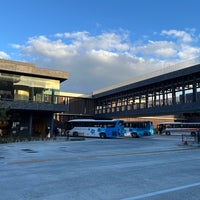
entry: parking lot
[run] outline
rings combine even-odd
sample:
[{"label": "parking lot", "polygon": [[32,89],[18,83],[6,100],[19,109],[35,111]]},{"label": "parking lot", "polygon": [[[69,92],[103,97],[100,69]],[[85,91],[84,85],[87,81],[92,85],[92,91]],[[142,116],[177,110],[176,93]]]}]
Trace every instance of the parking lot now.
[{"label": "parking lot", "polygon": [[67,141],[60,139],[49,141],[37,141],[0,144],[0,163],[1,167],[0,172],[1,177],[0,182],[1,193],[0,199],[5,200],[57,200],[55,199],[64,200],[68,199],[79,200],[127,200],[142,199],[155,200],[182,199],[199,200],[200,180],[200,147],[197,146],[183,145],[180,136],[165,136],[155,135],[154,137],[142,138],[106,139],[89,138],[79,141]]}]

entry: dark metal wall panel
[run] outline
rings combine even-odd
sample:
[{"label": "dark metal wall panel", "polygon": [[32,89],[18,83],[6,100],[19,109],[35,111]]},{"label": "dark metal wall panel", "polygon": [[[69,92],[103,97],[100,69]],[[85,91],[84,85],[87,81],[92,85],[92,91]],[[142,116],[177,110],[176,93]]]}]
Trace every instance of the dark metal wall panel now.
[{"label": "dark metal wall panel", "polygon": [[163,115],[174,115],[184,113],[193,112],[200,112],[200,65],[196,65],[191,67],[176,71],[156,77],[125,86],[109,91],[100,94],[94,95],[95,105],[95,116],[103,118],[114,117],[127,117]]}]

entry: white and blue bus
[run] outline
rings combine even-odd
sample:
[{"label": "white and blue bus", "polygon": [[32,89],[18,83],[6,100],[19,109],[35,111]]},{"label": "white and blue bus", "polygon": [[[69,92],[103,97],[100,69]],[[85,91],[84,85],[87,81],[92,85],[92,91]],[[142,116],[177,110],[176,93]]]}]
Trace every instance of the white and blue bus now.
[{"label": "white and blue bus", "polygon": [[152,122],[150,121],[126,121],[128,122],[124,122],[124,127],[125,131],[124,135],[127,136],[135,137],[135,138],[143,136],[153,136],[154,134],[154,127]]},{"label": "white and blue bus", "polygon": [[123,137],[124,135],[124,130],[123,121],[121,120],[104,120],[84,119],[72,119],[74,120],[69,120],[67,123],[67,127],[66,134],[69,136],[78,136],[91,137],[110,138],[114,138]]}]

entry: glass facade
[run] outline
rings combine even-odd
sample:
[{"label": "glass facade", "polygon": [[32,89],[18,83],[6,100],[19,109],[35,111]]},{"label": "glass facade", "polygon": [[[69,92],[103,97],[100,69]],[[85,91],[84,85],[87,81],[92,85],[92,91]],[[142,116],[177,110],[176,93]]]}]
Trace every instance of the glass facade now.
[{"label": "glass facade", "polygon": [[35,77],[12,74],[4,73],[0,73],[0,100],[4,100],[25,101],[30,101],[40,103],[57,103],[57,99],[56,96],[59,95],[60,87],[60,82],[59,80],[55,80],[44,78]]}]

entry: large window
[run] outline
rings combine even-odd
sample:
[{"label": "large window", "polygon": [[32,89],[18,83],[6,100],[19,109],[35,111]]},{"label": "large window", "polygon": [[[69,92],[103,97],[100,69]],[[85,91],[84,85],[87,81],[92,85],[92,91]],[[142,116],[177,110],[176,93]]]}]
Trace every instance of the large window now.
[{"label": "large window", "polygon": [[17,100],[28,101],[39,102],[56,103],[55,95],[59,92],[60,88],[60,81],[58,80],[54,80],[45,78],[41,78],[28,76],[13,75],[13,74],[0,73],[0,99],[3,100],[14,100],[19,101]]}]

